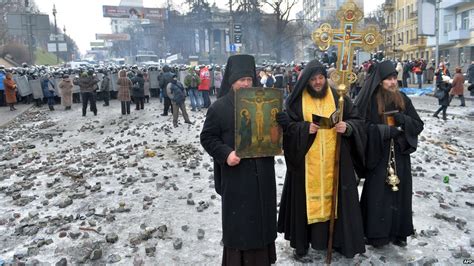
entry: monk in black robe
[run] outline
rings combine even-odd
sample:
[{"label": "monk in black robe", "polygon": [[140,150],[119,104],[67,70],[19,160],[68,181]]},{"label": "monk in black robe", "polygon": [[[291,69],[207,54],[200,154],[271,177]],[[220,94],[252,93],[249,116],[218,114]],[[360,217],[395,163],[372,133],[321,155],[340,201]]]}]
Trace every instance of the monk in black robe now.
[{"label": "monk in black robe", "polygon": [[222,265],[269,265],[276,262],[275,240],[277,235],[276,226],[276,187],[274,163],[274,157],[240,159],[237,155],[235,149],[235,90],[254,87],[257,83],[254,58],[249,55],[238,55],[229,57],[218,98],[209,108],[200,137],[202,146],[214,160],[214,177],[216,191],[222,196],[222,226],[224,247]]},{"label": "monk in black robe", "polygon": [[295,248],[294,255],[296,259],[307,262],[311,259],[306,256],[310,243],[312,248],[319,250],[327,249],[329,233],[329,224],[332,199],[332,189],[335,164],[335,141],[337,134],[341,134],[340,165],[339,185],[333,247],[346,257],[352,257],[357,254],[365,252],[365,248],[361,214],[356,179],[354,172],[355,166],[362,168],[365,141],[364,124],[350,99],[345,96],[343,119],[331,128],[323,128],[323,122],[319,125],[312,118],[313,114],[327,119],[338,107],[338,96],[335,90],[329,87],[325,67],[314,59],[305,68],[286,104],[286,113],[277,113],[277,120],[284,130],[283,145],[287,171],[280,206],[278,221],[278,232],[284,233],[285,239],[289,240],[291,247]]},{"label": "monk in black robe", "polygon": [[[378,247],[392,242],[397,245],[402,246],[406,245],[407,236],[412,235],[414,231],[412,217],[412,181],[410,155],[416,150],[418,142],[418,135],[422,132],[424,124],[418,115],[410,99],[404,94],[399,91],[397,83],[397,72],[391,62],[386,61],[373,66],[364,86],[355,103],[366,120],[368,138],[366,154],[366,167],[365,174],[359,177],[365,178],[361,200],[361,207],[363,215],[365,234],[368,244]],[[393,139],[396,170],[399,180],[398,191],[392,191],[392,185],[387,183],[390,148]]]}]

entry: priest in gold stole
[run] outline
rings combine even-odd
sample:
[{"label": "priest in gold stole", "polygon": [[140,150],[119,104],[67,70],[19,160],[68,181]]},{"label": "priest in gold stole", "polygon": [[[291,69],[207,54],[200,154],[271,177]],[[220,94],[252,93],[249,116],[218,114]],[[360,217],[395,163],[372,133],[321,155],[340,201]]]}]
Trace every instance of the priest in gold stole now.
[{"label": "priest in gold stole", "polygon": [[[277,113],[277,120],[284,130],[283,145],[287,171],[280,206],[278,221],[278,231],[284,234],[285,239],[289,240],[296,259],[305,262],[310,260],[307,255],[310,244],[313,249],[322,250],[327,249],[329,232],[329,223],[331,212],[333,180],[335,164],[337,134],[341,134],[339,189],[336,205],[336,214],[333,247],[336,251],[349,258],[359,253],[365,253],[364,235],[355,174],[355,168],[362,168],[365,141],[364,122],[349,98],[345,96],[343,120],[331,125],[330,119],[338,107],[338,95],[335,89],[329,86],[325,67],[318,60],[313,60],[304,68],[303,73],[286,103],[286,113]],[[315,116],[321,120],[314,120]]]}]

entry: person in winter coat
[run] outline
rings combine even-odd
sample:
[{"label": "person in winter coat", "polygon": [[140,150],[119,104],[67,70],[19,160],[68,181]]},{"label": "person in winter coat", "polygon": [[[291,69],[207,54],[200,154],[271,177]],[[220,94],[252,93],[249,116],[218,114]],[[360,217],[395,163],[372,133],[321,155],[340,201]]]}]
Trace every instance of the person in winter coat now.
[{"label": "person in winter coat", "polygon": [[102,81],[100,91],[101,91],[104,102],[103,106],[109,106],[110,94],[110,79],[107,72],[104,72],[103,80]]},{"label": "person in winter coat", "polygon": [[144,108],[144,85],[145,81],[143,77],[143,73],[139,71],[138,71],[136,76],[135,77],[131,79],[132,84],[132,96],[136,105],[136,109],[134,110],[143,110]]},{"label": "person in winter coat", "polygon": [[402,79],[403,77],[402,83],[402,87],[406,88],[407,86],[408,88],[408,81],[407,81],[410,77],[410,73],[412,65],[411,63],[406,60],[405,59],[403,66],[403,74]]},{"label": "person in winter coat", "polygon": [[58,85],[59,88],[61,92],[61,103],[65,108],[65,110],[71,110],[72,102],[72,92],[73,84],[71,80],[68,75],[63,75],[62,79]]},{"label": "person in winter coat", "polygon": [[127,74],[125,70],[120,70],[118,74],[119,76],[118,81],[117,79],[118,91],[117,98],[121,103],[121,111],[122,115],[129,114],[130,114],[130,108],[131,94],[130,92],[132,87],[132,83],[130,79],[127,76]]},{"label": "person in winter coat", "polygon": [[5,74],[4,67],[3,65],[0,65],[0,106],[4,106],[5,104],[5,97],[4,92],[5,94],[3,82],[5,78]]},{"label": "person in winter coat", "polygon": [[188,75],[185,78],[185,83],[191,103],[191,107],[192,107],[191,111],[196,111],[196,107],[199,111],[201,108],[203,103],[200,100],[200,98],[198,92],[198,87],[200,83],[200,79],[198,74],[191,66],[188,71]]},{"label": "person in winter coat", "polygon": [[439,68],[435,71],[435,75],[437,90],[441,91],[440,92],[440,96],[439,97],[437,96],[438,100],[438,104],[440,105],[439,109],[432,115],[438,119],[438,115],[442,110],[443,114],[443,120],[447,120],[447,114],[446,116],[447,109],[449,105],[449,92],[451,88],[450,84],[449,83],[450,75],[449,70],[445,67],[444,63],[440,63]]},{"label": "person in winter coat", "polygon": [[457,96],[460,98],[461,104],[460,106],[465,107],[464,88],[464,84],[465,80],[460,67],[457,67],[455,71],[455,72],[452,83],[452,87],[449,94],[449,102],[451,102],[454,97]]},{"label": "person in winter coat", "polygon": [[216,67],[215,71],[214,72],[214,80],[215,94],[217,95],[219,92],[220,87],[221,89],[222,79],[223,78],[222,73],[220,67]]},{"label": "person in winter coat", "polygon": [[163,68],[163,73],[160,77],[159,82],[160,82],[160,86],[164,100],[164,109],[162,114],[161,115],[166,117],[171,106],[171,101],[167,94],[166,93],[166,89],[169,82],[171,82],[173,74],[170,67],[166,65]]},{"label": "person in winter coat", "polygon": [[171,82],[167,86],[166,90],[169,97],[172,103],[173,123],[174,127],[178,127],[178,121],[179,109],[182,112],[185,123],[192,124],[192,123],[189,119],[186,109],[185,104],[185,91],[184,87],[181,82],[177,81],[177,75],[173,75]]},{"label": "person in winter coat", "polygon": [[87,108],[90,100],[90,109],[96,117],[97,113],[96,98],[96,93],[97,85],[99,82],[98,78],[94,74],[94,70],[90,70],[87,72],[83,72],[78,80],[78,84],[80,88],[81,96],[83,105],[82,106],[82,116],[86,117]]},{"label": "person in winter coat", "polygon": [[16,97],[16,95],[17,87],[13,79],[13,75],[11,73],[7,73],[4,80],[3,79],[3,84],[5,92],[6,103],[10,106],[10,111],[13,111],[17,109],[13,105],[17,102]]},{"label": "person in winter coat", "polygon": [[468,88],[469,91],[471,96],[474,96],[474,61],[472,61],[470,66],[469,66],[467,71],[468,83],[470,84]]},{"label": "person in winter coat", "polygon": [[204,66],[200,71],[199,75],[200,77],[201,82],[198,87],[199,94],[201,99],[202,99],[203,105],[204,108],[208,108],[211,104],[211,102],[209,94],[211,83],[209,70],[207,66]]},{"label": "person in winter coat", "polygon": [[46,98],[50,111],[52,111],[54,110],[54,106],[55,88],[54,84],[51,80],[49,75],[46,75],[41,82],[41,85],[43,93],[44,98]]},{"label": "person in winter coat", "polygon": [[400,88],[402,88],[403,84],[403,67],[401,62],[398,62],[396,68],[397,73],[398,71],[397,77],[397,81],[399,89]]},{"label": "person in winter coat", "polygon": [[145,82],[144,83],[144,98],[146,103],[149,103],[150,95],[150,87],[149,76],[147,72],[145,70],[143,73],[143,77]]}]

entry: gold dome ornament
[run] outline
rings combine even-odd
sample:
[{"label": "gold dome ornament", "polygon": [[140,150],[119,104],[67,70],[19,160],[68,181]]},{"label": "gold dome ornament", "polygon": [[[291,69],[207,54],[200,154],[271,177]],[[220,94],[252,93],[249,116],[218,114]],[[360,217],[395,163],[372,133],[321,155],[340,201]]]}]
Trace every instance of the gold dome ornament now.
[{"label": "gold dome ornament", "polygon": [[395,155],[394,142],[392,138],[391,140],[389,157],[387,169],[388,174],[386,179],[386,183],[390,185],[393,192],[395,192],[399,191],[398,185],[400,184],[400,180],[396,172],[396,166]]}]

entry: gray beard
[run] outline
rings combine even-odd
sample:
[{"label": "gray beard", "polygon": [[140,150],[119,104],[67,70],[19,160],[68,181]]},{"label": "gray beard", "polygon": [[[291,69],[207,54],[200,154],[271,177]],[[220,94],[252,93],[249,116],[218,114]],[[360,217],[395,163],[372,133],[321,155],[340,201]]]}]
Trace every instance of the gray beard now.
[{"label": "gray beard", "polygon": [[314,98],[319,99],[325,97],[327,93],[328,87],[327,80],[323,87],[321,91],[316,91],[313,89],[312,89],[310,85],[307,85],[306,89],[313,99]]}]

